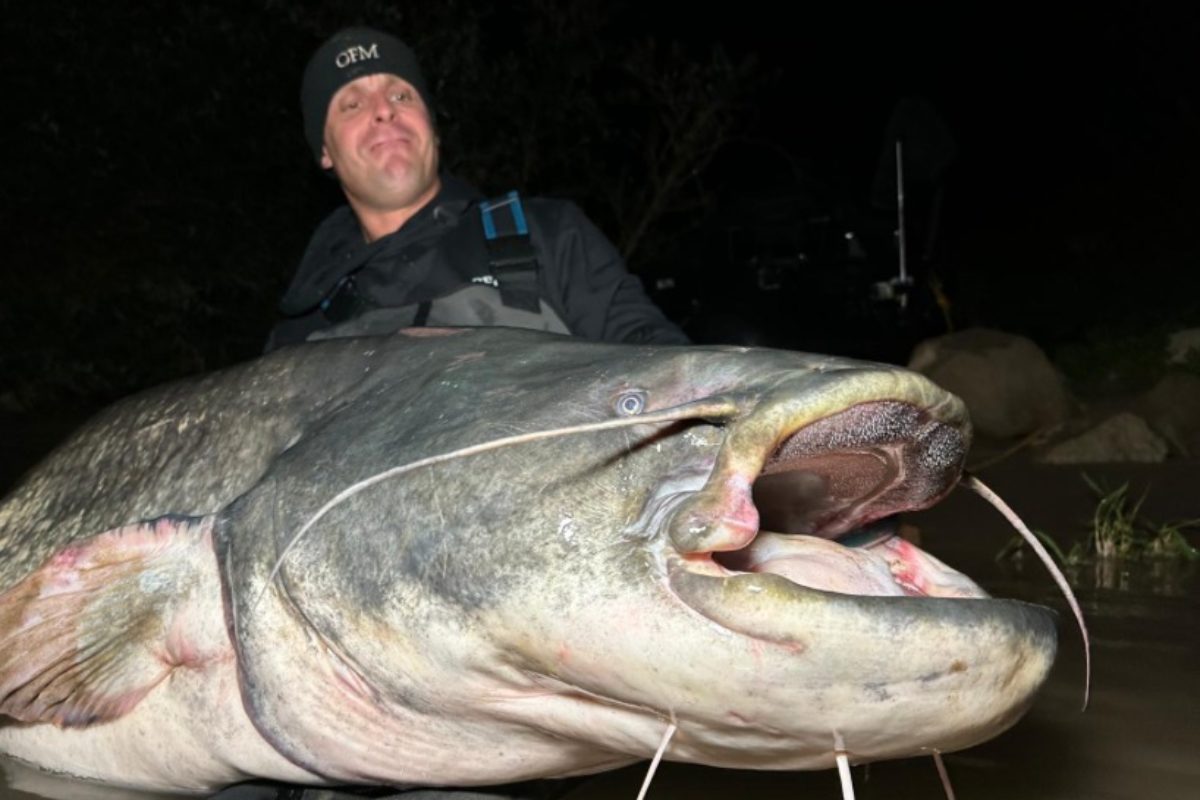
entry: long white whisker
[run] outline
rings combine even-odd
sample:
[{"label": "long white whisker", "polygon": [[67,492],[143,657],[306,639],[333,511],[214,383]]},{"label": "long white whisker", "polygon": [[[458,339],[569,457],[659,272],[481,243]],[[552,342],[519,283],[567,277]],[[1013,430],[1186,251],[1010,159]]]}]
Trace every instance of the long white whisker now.
[{"label": "long white whisker", "polygon": [[834,754],[844,800],[854,800],[854,790],[850,770],[850,766],[843,736],[836,729],[833,733],[834,743]]},{"label": "long white whisker", "polygon": [[1090,640],[1082,611],[1065,577],[1054,562],[1052,557],[1035,535],[1003,500],[973,475],[964,472],[961,482],[977,493],[996,508],[1014,527],[1047,568],[1052,577],[1059,587],[1075,616],[1083,639],[1085,660],[1085,682],[1083,710],[1086,710],[1090,695],[1091,658],[1090,651]]},{"label": "long white whisker", "polygon": [[835,751],[835,757],[843,796],[843,800],[854,800],[855,796],[854,791],[847,754],[843,751]]},{"label": "long white whisker", "polygon": [[678,726],[672,721],[668,726],[653,758],[650,764],[637,798],[637,800],[644,800],[651,782],[661,761],[670,740],[676,731]]},{"label": "long white whisker", "polygon": [[947,800],[956,800],[952,785],[939,750],[933,750],[933,757]]},{"label": "long white whisker", "polygon": [[285,545],[269,573],[267,579],[254,604],[258,603],[276,577],[288,553],[316,522],[335,507],[356,494],[378,483],[413,470],[510,446],[547,439],[648,424],[680,421],[686,419],[728,419],[736,414],[737,408],[732,400],[718,397],[685,404],[643,415],[610,419],[597,422],[524,433],[496,439],[421,459],[388,469],[353,484],[337,494],[313,514]]}]

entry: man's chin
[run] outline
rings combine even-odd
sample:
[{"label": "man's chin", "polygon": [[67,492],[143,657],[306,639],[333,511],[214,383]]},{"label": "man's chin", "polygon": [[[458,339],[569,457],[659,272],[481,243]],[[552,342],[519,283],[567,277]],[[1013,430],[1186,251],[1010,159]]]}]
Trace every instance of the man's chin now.
[{"label": "man's chin", "polygon": [[380,212],[415,209],[423,206],[435,196],[439,186],[436,176],[427,179],[424,174],[409,172],[402,174],[377,175],[367,185],[362,187],[365,191],[357,191],[343,182],[343,189],[357,209],[370,208]]}]

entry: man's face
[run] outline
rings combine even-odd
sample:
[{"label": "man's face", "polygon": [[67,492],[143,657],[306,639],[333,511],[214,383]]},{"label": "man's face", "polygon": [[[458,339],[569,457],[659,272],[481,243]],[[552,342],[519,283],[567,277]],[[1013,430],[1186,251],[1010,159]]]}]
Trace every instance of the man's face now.
[{"label": "man's face", "polygon": [[438,186],[438,143],[427,107],[418,92],[405,80],[389,73],[362,77],[342,87],[331,100],[325,125],[321,165],[334,170],[352,204],[383,212],[424,204],[435,194]]}]

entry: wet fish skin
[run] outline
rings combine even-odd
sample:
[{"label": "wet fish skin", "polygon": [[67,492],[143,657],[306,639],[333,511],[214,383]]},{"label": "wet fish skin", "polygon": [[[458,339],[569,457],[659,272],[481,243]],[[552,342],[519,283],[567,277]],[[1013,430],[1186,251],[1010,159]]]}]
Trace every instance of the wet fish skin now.
[{"label": "wet fish skin", "polygon": [[[1006,600],[859,596],[811,590],[769,573],[727,574],[711,554],[748,545],[759,525],[751,487],[762,470],[804,473],[806,486],[828,486],[779,516],[824,536],[941,499],[955,482],[971,433],[962,404],[921,377],[893,367],[783,351],[598,345],[523,331],[473,330],[310,344],[132,398],[102,414],[28,476],[0,508],[0,643],[7,652],[41,653],[35,660],[0,656],[0,710],[28,725],[0,727],[0,750],[48,768],[119,784],[204,790],[248,777],[403,785],[487,784],[608,769],[651,756],[670,720],[680,726],[666,757],[721,766],[779,769],[831,767],[836,735],[859,762],[970,746],[1011,726],[1027,708],[1054,660],[1054,625],[1047,610]],[[396,474],[332,507],[296,542],[294,537],[336,493],[399,466],[508,437],[659,412],[692,403],[731,412],[522,442]],[[188,719],[225,731],[224,737],[187,736]],[[48,609],[66,621],[45,637]],[[179,731],[174,745],[152,732]]]}]

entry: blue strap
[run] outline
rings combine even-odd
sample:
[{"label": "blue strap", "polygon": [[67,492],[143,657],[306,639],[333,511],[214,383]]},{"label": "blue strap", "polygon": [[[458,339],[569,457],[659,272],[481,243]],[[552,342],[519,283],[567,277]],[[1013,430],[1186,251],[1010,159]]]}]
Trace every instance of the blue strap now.
[{"label": "blue strap", "polygon": [[540,309],[537,259],[528,230],[527,222],[518,192],[514,190],[500,198],[483,202],[479,205],[489,258],[489,271],[495,280],[504,305],[537,313]]},{"label": "blue strap", "polygon": [[509,192],[502,198],[483,202],[480,207],[485,236],[490,242],[502,236],[528,236],[528,228],[518,192],[514,190]]},{"label": "blue strap", "polygon": [[518,235],[528,235],[528,229],[522,205],[516,191],[511,191],[509,194],[512,200],[511,211],[516,225]]}]

